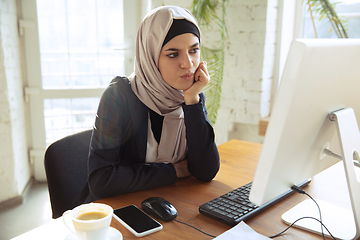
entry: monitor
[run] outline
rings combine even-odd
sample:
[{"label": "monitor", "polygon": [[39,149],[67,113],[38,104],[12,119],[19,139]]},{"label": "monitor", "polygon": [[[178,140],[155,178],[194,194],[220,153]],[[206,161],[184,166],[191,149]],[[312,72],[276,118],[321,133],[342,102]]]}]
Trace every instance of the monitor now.
[{"label": "monitor", "polygon": [[[343,143],[339,140],[336,122],[329,120],[329,114],[342,109],[353,109],[353,113],[356,117],[355,125],[360,123],[360,39],[299,39],[292,42],[289,52],[280,84],[274,103],[254,178],[249,199],[258,206],[265,203],[286,191],[293,185],[299,184],[310,178],[341,160],[325,153],[323,149],[328,149],[342,157]],[[353,208],[351,224],[352,229],[347,236],[359,237],[359,226],[355,226],[357,221],[360,221],[360,211]],[[360,173],[357,180],[351,179],[352,188],[354,192],[350,194],[353,204],[357,198],[360,203]],[[352,163],[349,167],[351,173],[358,171]],[[359,131],[356,125],[352,130],[359,136]],[[357,148],[360,152],[360,142]],[[357,220],[355,222],[353,214]]]}]

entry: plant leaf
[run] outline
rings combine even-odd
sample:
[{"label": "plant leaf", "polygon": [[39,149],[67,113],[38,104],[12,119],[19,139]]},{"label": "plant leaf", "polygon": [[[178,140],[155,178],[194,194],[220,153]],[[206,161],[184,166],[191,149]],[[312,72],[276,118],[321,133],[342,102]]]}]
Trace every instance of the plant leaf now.
[{"label": "plant leaf", "polygon": [[[210,77],[210,82],[204,87],[203,91],[206,96],[206,106],[208,113],[208,117],[211,123],[215,124],[218,110],[220,105],[221,89],[223,78],[223,74],[225,50],[225,40],[228,35],[225,20],[225,5],[229,0],[194,0],[192,4],[192,12],[197,20],[201,28],[204,27],[209,27],[214,22],[218,29],[221,38],[221,42],[219,48],[212,49],[207,47],[202,44],[201,47],[201,59],[207,62],[207,66]],[[217,12],[220,7],[221,7],[221,11],[220,18]]]}]

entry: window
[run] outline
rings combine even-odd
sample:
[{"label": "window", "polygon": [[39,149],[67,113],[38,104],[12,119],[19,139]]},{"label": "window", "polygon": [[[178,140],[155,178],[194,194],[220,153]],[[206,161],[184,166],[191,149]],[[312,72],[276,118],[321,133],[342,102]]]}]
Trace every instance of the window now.
[{"label": "window", "polygon": [[65,136],[69,135],[73,133],[82,131],[90,129],[94,122],[99,99],[100,98],[72,98],[50,99],[44,99],[44,115],[46,134],[46,144],[48,145],[57,140]]},{"label": "window", "polygon": [[[282,74],[292,39],[293,40],[297,38],[314,38],[315,36],[312,21],[308,9],[307,0],[283,0],[279,2],[279,28],[276,45],[277,45],[273,84],[272,91],[273,100],[280,82]],[[335,11],[337,12],[338,16],[343,18],[347,21],[345,25],[346,26],[349,37],[356,38],[360,37],[360,0],[330,0],[331,3],[335,2],[339,2],[336,7]],[[331,25],[326,17],[319,21],[319,16],[314,14],[316,30],[317,28],[318,37],[325,38],[337,38],[335,32],[331,30]]]},{"label": "window", "polygon": [[[279,0],[278,11],[279,11],[278,18],[279,21],[277,34],[276,49],[273,79],[271,94],[272,96],[271,101],[273,101],[280,83],[282,74],[290,46],[292,40],[299,38],[315,38],[314,30],[309,11],[308,12],[307,0]],[[351,38],[360,38],[360,0],[330,0],[331,3],[338,2],[335,10],[340,18],[344,18],[346,21],[345,25],[347,30],[348,36]],[[326,17],[319,21],[319,16],[315,15],[315,24],[319,38],[337,38],[335,32],[331,30],[331,25]],[[267,125],[268,119],[262,120],[261,119],[260,124]],[[263,134],[266,130],[266,126],[264,129],[260,129]]]},{"label": "window", "polygon": [[[345,27],[347,29],[348,37],[351,38],[360,38],[360,0],[330,0],[331,3],[338,2],[336,6],[335,10],[338,16],[346,20]],[[336,32],[334,32],[330,23],[326,17],[319,21],[319,15],[314,15],[315,21],[316,30],[319,38],[337,38]],[[306,1],[304,1],[304,7],[302,37],[305,38],[315,38],[315,33],[313,25]]]},{"label": "window", "polygon": [[[40,54],[42,89],[47,90],[61,90],[80,89],[84,90],[94,88],[105,88],[114,76],[124,75],[124,52],[116,50],[124,46],[124,36],[123,11],[122,1],[116,0],[109,0],[105,1],[99,0],[36,0],[37,8]],[[63,97],[44,99],[44,115],[46,139],[47,146],[54,141],[70,134],[92,128],[99,99],[99,95],[83,98],[67,98],[70,94],[64,91]]]},{"label": "window", "polygon": [[29,150],[35,179],[39,181],[46,180],[43,159],[43,154],[48,145],[61,138],[73,133],[92,128],[100,97],[104,89],[115,76],[132,74],[134,63],[134,46],[137,29],[142,17],[143,11],[147,10],[149,5],[148,1],[96,0],[19,0],[19,32],[24,44],[25,99],[29,107],[29,115],[30,137]]}]

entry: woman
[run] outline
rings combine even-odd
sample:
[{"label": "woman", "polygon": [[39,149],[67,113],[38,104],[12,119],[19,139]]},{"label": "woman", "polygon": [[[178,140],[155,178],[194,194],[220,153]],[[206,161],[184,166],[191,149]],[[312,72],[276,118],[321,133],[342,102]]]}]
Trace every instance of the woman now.
[{"label": "woman", "polygon": [[217,148],[214,141],[214,133],[208,119],[204,103],[205,97],[201,91],[210,79],[205,62],[200,62],[200,31],[193,15],[188,11],[182,8],[174,6],[164,6],[153,10],[144,19],[139,28],[136,43],[136,54],[135,71],[129,78],[123,77],[115,78],[104,92],[101,98],[92,135],[89,154],[88,167],[89,172],[87,184],[80,195],[81,202],[89,202],[97,199],[161,186],[174,183],[180,178],[192,175],[196,178],[203,181],[212,181],[219,168],[219,158]]}]

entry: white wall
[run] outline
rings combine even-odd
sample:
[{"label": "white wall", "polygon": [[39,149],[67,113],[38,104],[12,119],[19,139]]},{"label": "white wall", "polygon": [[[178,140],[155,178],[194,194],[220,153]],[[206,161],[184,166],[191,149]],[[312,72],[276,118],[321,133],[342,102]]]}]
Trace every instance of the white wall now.
[{"label": "white wall", "polygon": [[[262,143],[263,137],[258,135],[258,123],[261,118],[267,116],[270,112],[271,90],[272,85],[275,56],[275,45],[277,25],[277,14],[278,0],[228,0],[226,22],[228,29],[229,38],[226,44],[226,50],[223,82],[221,100],[217,121],[215,125],[216,141],[218,145],[232,139],[237,139]],[[181,5],[176,0],[153,0],[152,8],[167,4],[170,5],[176,5],[190,9],[192,0],[181,1]],[[213,45],[217,43],[212,40],[219,38],[211,31],[202,28],[202,40],[205,45]]]},{"label": "white wall", "polygon": [[20,196],[31,177],[30,167],[27,150],[25,121],[21,65],[20,56],[20,50],[17,26],[17,12],[15,0],[1,0],[0,3],[0,203]]}]

